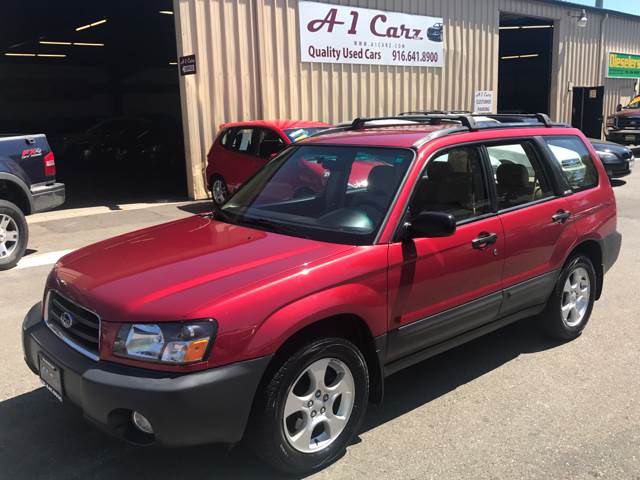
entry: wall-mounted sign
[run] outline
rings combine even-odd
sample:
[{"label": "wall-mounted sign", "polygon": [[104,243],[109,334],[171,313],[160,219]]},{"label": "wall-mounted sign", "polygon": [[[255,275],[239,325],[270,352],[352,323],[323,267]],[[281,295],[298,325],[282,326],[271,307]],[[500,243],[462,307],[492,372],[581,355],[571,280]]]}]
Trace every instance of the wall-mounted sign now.
[{"label": "wall-mounted sign", "polygon": [[444,62],[443,53],[443,44],[444,34],[442,18],[406,14],[307,1],[299,1],[299,18],[301,61],[306,62],[360,64],[430,67],[442,67]]},{"label": "wall-mounted sign", "polygon": [[186,55],[188,56],[183,56],[179,58],[179,62],[180,74],[181,76],[190,75],[196,74],[196,55]]},{"label": "wall-mounted sign", "polygon": [[607,78],[629,78],[636,79],[640,78],[640,55],[611,52],[608,55],[608,63]]},{"label": "wall-mounted sign", "polygon": [[474,97],[474,113],[482,113],[486,114],[495,113],[494,100],[494,91],[476,91]]}]

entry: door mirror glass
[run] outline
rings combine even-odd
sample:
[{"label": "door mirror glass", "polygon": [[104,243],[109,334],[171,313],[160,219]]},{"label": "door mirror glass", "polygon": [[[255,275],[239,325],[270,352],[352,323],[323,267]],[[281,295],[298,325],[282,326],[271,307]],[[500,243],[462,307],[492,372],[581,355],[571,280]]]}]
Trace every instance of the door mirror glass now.
[{"label": "door mirror glass", "polygon": [[406,226],[406,230],[410,238],[426,238],[445,237],[453,235],[456,230],[456,222],[454,216],[451,214],[443,212],[424,211],[411,218],[410,222]]}]

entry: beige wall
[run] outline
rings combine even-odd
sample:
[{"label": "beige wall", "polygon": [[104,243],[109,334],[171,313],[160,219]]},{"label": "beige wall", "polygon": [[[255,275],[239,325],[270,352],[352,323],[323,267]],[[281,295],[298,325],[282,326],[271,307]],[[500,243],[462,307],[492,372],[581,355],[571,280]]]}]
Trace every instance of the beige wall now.
[{"label": "beige wall", "polygon": [[569,14],[579,10],[535,0],[356,0],[327,2],[442,17],[445,24],[445,68],[429,68],[303,63],[299,61],[297,0],[174,0],[178,55],[197,54],[197,74],[180,78],[190,196],[194,199],[206,197],[204,173],[206,154],[220,123],[237,120],[287,118],[312,119],[335,123],[361,116],[388,115],[411,109],[471,109],[475,90],[498,90],[498,29],[500,12],[511,12],[555,20],[555,35],[551,114],[558,121],[570,122],[572,94],[569,86],[590,86],[605,85],[605,114],[614,110],[620,96],[632,94],[633,80],[604,80],[604,61],[607,50],[640,52],[640,20],[619,16],[590,11],[588,27],[580,30]]}]

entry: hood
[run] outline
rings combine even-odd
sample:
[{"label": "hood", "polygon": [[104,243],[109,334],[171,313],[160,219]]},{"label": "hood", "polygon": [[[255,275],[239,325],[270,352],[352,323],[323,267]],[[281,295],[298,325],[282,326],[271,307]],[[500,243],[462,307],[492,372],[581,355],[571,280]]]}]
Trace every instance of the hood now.
[{"label": "hood", "polygon": [[615,112],[612,116],[617,117],[624,117],[626,118],[631,117],[640,118],[640,108],[633,108],[631,109],[624,109],[619,112]]},{"label": "hood", "polygon": [[613,142],[594,139],[589,139],[597,152],[609,152],[624,155],[631,150],[627,147]]},{"label": "hood", "polygon": [[190,318],[190,313],[209,305],[213,305],[225,298],[257,288],[289,271],[354,248],[350,246],[316,241],[222,223],[205,216],[195,216],[115,237],[78,250],[62,258],[56,265],[48,286],[57,289],[76,302],[98,313],[104,321],[170,321]]}]

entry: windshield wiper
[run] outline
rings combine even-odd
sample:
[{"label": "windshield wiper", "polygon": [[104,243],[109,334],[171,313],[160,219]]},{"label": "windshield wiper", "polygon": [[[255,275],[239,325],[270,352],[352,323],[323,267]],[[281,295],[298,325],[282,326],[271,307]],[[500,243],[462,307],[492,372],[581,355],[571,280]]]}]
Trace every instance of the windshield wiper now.
[{"label": "windshield wiper", "polygon": [[240,217],[239,221],[244,224],[251,226],[263,227],[274,232],[279,233],[287,234],[295,236],[302,236],[306,238],[299,229],[280,224],[264,218],[248,217]]}]

